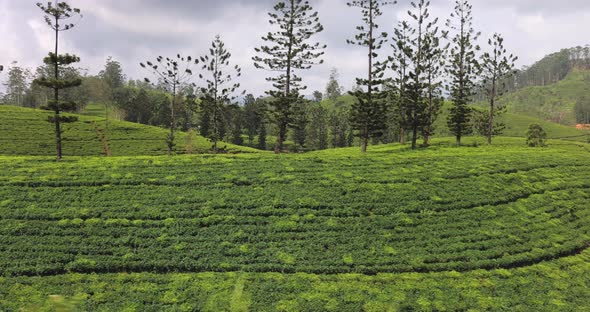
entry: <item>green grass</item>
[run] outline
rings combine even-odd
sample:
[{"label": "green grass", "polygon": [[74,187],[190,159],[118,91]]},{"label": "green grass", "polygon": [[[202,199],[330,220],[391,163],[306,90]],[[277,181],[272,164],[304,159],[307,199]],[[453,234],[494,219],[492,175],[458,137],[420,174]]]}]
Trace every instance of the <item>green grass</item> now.
[{"label": "green grass", "polygon": [[590,289],[590,215],[589,144],[551,140],[548,148],[526,148],[522,138],[497,138],[494,146],[455,148],[451,139],[435,139],[431,148],[412,151],[405,145],[373,146],[365,156],[355,148],[287,155],[257,154],[160,157],[71,158],[57,164],[48,157],[0,157],[0,276],[0,309],[34,311],[65,305],[83,310],[122,311],[195,311],[382,311],[487,310],[530,311],[589,310]]},{"label": "green grass", "polygon": [[524,137],[527,130],[531,124],[539,124],[547,132],[548,138],[560,139],[565,138],[569,140],[574,140],[587,142],[590,137],[590,132],[586,131],[581,131],[572,126],[568,126],[538,119],[538,118],[508,113],[500,119],[507,125],[503,135],[505,136],[518,137]]},{"label": "green grass", "polygon": [[[576,141],[587,142],[590,135],[589,131],[582,131],[575,129],[574,105],[576,100],[583,94],[590,94],[590,72],[573,72],[564,80],[556,84],[544,87],[537,87],[525,88],[506,95],[499,102],[508,105],[509,112],[503,115],[500,120],[507,126],[502,135],[508,137],[524,137],[529,126],[534,123],[540,124],[547,133],[549,138],[565,138]],[[446,102],[435,124],[435,137],[441,138],[453,136],[447,126],[448,113],[450,108],[450,103]],[[321,104],[331,110],[348,109],[354,101],[353,96],[347,95],[340,98],[335,102],[330,100],[324,100]],[[543,113],[557,111],[564,113],[564,124],[549,121],[551,113]],[[485,103],[477,103],[477,106],[487,107]]]},{"label": "green grass", "polygon": [[[97,117],[104,118],[106,117],[106,109],[105,104],[99,103],[88,103],[84,108],[80,115]],[[109,118],[112,120],[123,120],[121,117],[121,112],[116,109],[116,108],[111,106],[108,111],[109,113]]]},{"label": "green grass", "polygon": [[566,125],[575,125],[575,118],[574,107],[577,100],[582,97],[590,94],[590,71],[576,71],[571,72],[564,80],[557,83],[545,86],[529,87],[518,90],[507,94],[500,98],[499,104],[504,105],[508,108],[511,113],[533,117],[539,119],[557,121]]},{"label": "green grass", "polygon": [[[590,137],[590,131],[581,131],[572,126],[568,126],[520,114],[506,113],[501,116],[499,120],[506,125],[506,129],[504,130],[502,135],[506,137],[512,137],[516,138],[521,137],[525,137],[525,134],[531,124],[539,124],[547,133],[548,138],[557,139],[565,139],[574,141],[587,142]],[[447,123],[449,104],[446,104],[435,124],[436,129],[435,133],[436,133],[435,137],[448,137],[452,136],[447,127]]]},{"label": "green grass", "polygon": [[[47,122],[47,117],[52,114],[46,111],[10,106],[0,106],[0,155],[20,155],[47,156],[55,154],[55,139],[53,125]],[[111,120],[108,135],[108,144],[113,156],[163,155],[167,153],[167,146],[165,140],[168,134],[166,129],[115,120]],[[105,118],[89,116],[80,116],[79,122],[63,125],[63,151],[65,156],[96,156],[105,155],[105,146],[100,138],[99,132],[105,132]],[[205,153],[210,149],[212,144],[204,138],[197,135],[193,141],[193,153]],[[187,141],[187,134],[177,131],[175,153],[182,154],[186,153]],[[257,152],[257,150],[223,143],[219,146],[227,146],[229,153],[250,152]]]}]

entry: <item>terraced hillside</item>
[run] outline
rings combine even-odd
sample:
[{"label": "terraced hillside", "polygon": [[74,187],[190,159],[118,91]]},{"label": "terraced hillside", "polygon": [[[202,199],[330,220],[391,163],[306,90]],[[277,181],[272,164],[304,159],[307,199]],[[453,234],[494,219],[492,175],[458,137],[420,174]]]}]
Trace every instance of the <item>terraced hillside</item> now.
[{"label": "terraced hillside", "polygon": [[[0,155],[20,155],[47,156],[55,154],[55,139],[53,126],[46,121],[51,112],[11,106],[0,106]],[[163,155],[167,153],[167,146],[165,142],[168,131],[160,128],[113,120],[111,121],[106,144],[110,149],[112,156]],[[98,156],[106,154],[104,137],[105,129],[105,123],[103,118],[88,116],[79,116],[80,122],[64,125],[63,142],[64,156]],[[194,136],[192,143],[192,149],[194,153],[204,153],[211,149],[211,143],[201,136]],[[187,145],[187,134],[178,132],[176,139],[176,153],[182,154],[186,153]],[[227,146],[229,152],[257,152],[257,150],[223,143],[221,146]]]},{"label": "terraced hillside", "polygon": [[334,150],[298,155],[245,154],[241,155],[117,158],[78,158],[55,164],[49,158],[0,156],[0,276],[0,309],[33,311],[62,304],[83,310],[176,311],[330,311],[465,310],[547,311],[590,310],[590,212],[589,145],[555,141],[546,149],[526,149],[522,139],[500,139],[498,147],[450,148],[441,140],[434,148],[413,152],[399,146],[375,146],[367,156],[354,149]]}]

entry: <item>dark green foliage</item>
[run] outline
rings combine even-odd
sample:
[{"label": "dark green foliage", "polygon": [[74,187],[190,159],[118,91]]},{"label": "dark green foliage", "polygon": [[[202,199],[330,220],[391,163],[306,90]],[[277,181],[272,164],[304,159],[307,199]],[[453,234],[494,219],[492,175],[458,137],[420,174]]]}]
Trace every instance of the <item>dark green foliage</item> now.
[{"label": "dark green foliage", "polygon": [[501,122],[501,117],[505,114],[506,110],[505,108],[499,108],[494,110],[494,115],[491,122],[490,119],[490,111],[485,109],[475,109],[471,112],[473,116],[472,121],[473,128],[476,134],[488,138],[490,135],[490,129],[489,125],[492,124],[491,136],[498,136],[503,134],[506,128],[506,124],[502,121]]},{"label": "dark green foliage", "polygon": [[457,145],[461,145],[461,138],[472,133],[471,123],[470,125],[472,111],[468,104],[472,101],[476,91],[476,83],[479,71],[479,66],[476,53],[480,48],[475,43],[481,34],[473,28],[472,4],[465,0],[456,1],[456,5],[450,19],[448,19],[446,25],[448,29],[446,36],[451,38],[452,45],[450,52],[450,59],[447,69],[447,73],[450,77],[450,99],[453,103],[447,120],[447,124],[450,131],[456,137]]},{"label": "dark green foliage", "polygon": [[[349,133],[352,128],[350,127],[348,113],[340,112],[331,112],[329,122],[331,138],[331,146],[334,148],[339,148],[352,146],[349,144],[348,137]],[[352,140],[354,140],[354,133],[352,133]]]},{"label": "dark green foliage", "polygon": [[258,143],[257,148],[261,150],[266,150],[267,148],[267,126],[265,121],[263,120],[259,127],[258,139]]},{"label": "dark green foliage", "polygon": [[421,132],[425,137],[425,143],[427,143],[427,138],[433,130],[432,126],[440,109],[440,83],[436,74],[442,68],[443,50],[440,44],[437,22],[438,18],[430,19],[430,2],[425,0],[410,3],[414,9],[407,12],[412,21],[404,32],[408,33],[408,41],[401,49],[405,54],[408,64],[406,95],[400,99],[403,104],[402,110],[405,114],[404,120],[411,132],[412,149],[416,149],[418,136]]},{"label": "dark green foliage", "polygon": [[481,58],[480,64],[482,71],[482,87],[485,91],[490,105],[488,122],[487,139],[488,144],[492,145],[492,137],[502,133],[495,130],[495,120],[499,112],[505,111],[501,107],[497,107],[497,97],[501,96],[506,90],[506,80],[514,74],[515,62],[518,58],[512,54],[508,55],[506,48],[504,46],[504,38],[499,34],[494,34],[492,38],[488,41],[490,51],[483,54]]},{"label": "dark green foliage", "polygon": [[323,96],[322,92],[316,90],[316,91],[313,92],[313,102],[318,103],[322,102],[323,98]]},{"label": "dark green foliage", "polygon": [[[256,99],[253,95],[249,94],[245,97],[244,104],[244,126],[248,139],[248,145],[251,146],[254,144],[254,140],[256,136],[260,136],[263,128],[265,132],[266,125],[265,127],[267,108],[266,101],[260,98]],[[264,142],[264,147],[266,144]]]},{"label": "dark green foliage", "polygon": [[428,49],[425,50],[426,93],[425,91],[426,103],[425,108],[422,114],[421,129],[421,134],[424,140],[423,146],[428,146],[431,137],[435,135],[436,128],[435,123],[441,111],[444,101],[442,90],[443,81],[441,79],[443,69],[444,70],[446,59],[445,51],[448,47],[441,46],[441,39],[438,35],[437,31],[432,31],[425,39],[428,44]]},{"label": "dark green foliage", "polygon": [[406,21],[401,21],[394,30],[393,42],[391,46],[393,49],[393,53],[388,59],[391,68],[394,72],[394,76],[391,82],[388,86],[388,104],[392,108],[388,120],[385,141],[390,141],[392,137],[397,137],[400,143],[405,144],[405,130],[410,127],[407,117],[408,89],[410,60],[408,56],[408,52],[410,43],[410,37],[413,33],[409,25]]},{"label": "dark green foliage", "polygon": [[55,33],[55,48],[54,52],[50,52],[48,56],[44,58],[43,62],[53,69],[53,76],[42,76],[35,79],[34,83],[43,87],[49,88],[53,90],[53,99],[47,101],[47,105],[41,108],[53,111],[55,115],[47,120],[55,125],[56,147],[56,156],[58,161],[62,159],[62,123],[71,123],[76,121],[75,117],[62,118],[60,115],[63,111],[73,111],[76,107],[76,103],[72,102],[65,102],[60,100],[59,91],[79,86],[83,83],[79,77],[67,79],[60,70],[74,63],[80,62],[80,58],[74,55],[66,54],[62,55],[58,54],[59,42],[59,33],[71,29],[76,25],[67,21],[75,17],[81,17],[80,9],[72,8],[65,2],[56,1],[55,6],[52,2],[48,2],[46,6],[41,3],[37,3],[37,6],[46,14],[44,18],[47,24]]},{"label": "dark green foliage", "polygon": [[315,150],[323,150],[328,148],[328,126],[329,122],[327,110],[319,104],[312,103],[308,106],[307,111],[309,118],[309,122],[307,128],[307,141],[309,147]]},{"label": "dark green foliage", "polygon": [[310,120],[308,114],[308,110],[309,104],[306,100],[301,99],[298,103],[294,104],[292,111],[292,127],[293,131],[292,132],[293,140],[298,146],[298,148],[304,148],[306,144],[307,134],[307,128],[309,124]]},{"label": "dark green foliage", "polygon": [[278,2],[274,7],[274,12],[269,13],[270,24],[278,28],[261,38],[269,44],[255,49],[259,55],[253,58],[255,66],[262,69],[279,72],[278,76],[266,78],[273,84],[273,89],[266,93],[272,97],[270,104],[274,109],[270,111],[278,128],[278,137],[274,152],[279,153],[283,148],[283,144],[286,138],[288,128],[293,121],[292,116],[293,107],[298,103],[301,98],[300,91],[306,89],[301,78],[296,72],[309,69],[314,65],[323,63],[323,60],[318,60],[324,53],[326,46],[319,43],[308,43],[312,36],[324,30],[319,20],[318,13],[313,10],[308,1],[298,0],[287,0]]},{"label": "dark green foliage", "polygon": [[528,129],[526,133],[526,144],[530,147],[542,147],[546,146],[547,133],[545,131],[540,125],[536,124],[531,124]]},{"label": "dark green foliage", "polygon": [[244,140],[242,136],[242,132],[244,127],[244,114],[243,109],[239,106],[235,104],[227,106],[227,110],[229,119],[230,137],[228,141],[233,144],[240,145],[244,145]]},{"label": "dark green foliage", "polygon": [[197,125],[195,116],[198,111],[199,104],[196,92],[196,87],[190,85],[184,88],[183,88],[180,95],[182,99],[180,102],[179,113],[178,112],[179,123],[181,126],[181,130],[185,132],[195,128]]},{"label": "dark green foliage", "polygon": [[355,7],[361,9],[363,25],[357,26],[358,31],[353,40],[347,40],[347,44],[352,44],[367,48],[368,52],[368,74],[367,78],[356,78],[356,85],[362,87],[349,93],[358,99],[351,108],[351,125],[354,130],[357,130],[361,141],[361,148],[362,152],[366,152],[369,143],[369,139],[382,136],[385,129],[386,107],[386,93],[382,92],[381,88],[384,83],[384,73],[387,64],[378,60],[378,52],[386,41],[387,33],[378,31],[377,18],[382,15],[382,7],[390,4],[394,4],[396,1],[368,0],[359,0],[346,3],[350,7]]}]

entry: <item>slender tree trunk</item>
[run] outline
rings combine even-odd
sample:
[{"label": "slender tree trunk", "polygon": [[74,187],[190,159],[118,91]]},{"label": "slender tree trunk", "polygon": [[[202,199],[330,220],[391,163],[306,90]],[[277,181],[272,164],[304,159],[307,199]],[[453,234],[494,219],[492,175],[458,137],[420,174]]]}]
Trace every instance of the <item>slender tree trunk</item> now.
[{"label": "slender tree trunk", "polygon": [[[290,109],[292,104],[291,99],[291,86],[292,64],[293,36],[295,8],[295,0],[290,1],[291,8],[290,23],[289,21],[288,34],[289,40],[287,56],[287,63],[285,87],[285,101],[287,102],[284,103],[286,111]],[[286,138],[288,123],[289,113],[284,111],[284,115],[279,118],[283,119],[279,125],[279,134],[275,148],[275,153],[279,154],[283,149],[284,142]]]},{"label": "slender tree trunk", "polygon": [[487,137],[488,145],[492,144],[493,129],[494,121],[495,100],[496,90],[496,80],[495,76],[492,80],[492,87],[490,99],[490,111],[488,129]]},{"label": "slender tree trunk", "polygon": [[[427,121],[425,126],[424,135],[424,146],[428,146],[433,126],[432,124],[433,114],[434,114],[433,107],[433,103],[434,99],[433,98],[432,74],[429,70],[428,87],[429,87],[428,94],[428,106],[426,112],[427,110]],[[434,66],[432,63],[430,66]],[[431,70],[433,69],[428,69]]]},{"label": "slender tree trunk", "polygon": [[[174,140],[175,136],[175,117],[176,95],[176,80],[173,84],[173,96],[171,108],[171,113],[170,132],[168,144],[168,156],[171,156],[173,151]],[[176,77],[173,78],[176,79]]]},{"label": "slender tree trunk", "polygon": [[414,122],[414,124],[412,128],[412,150],[416,150],[417,148],[417,140],[418,130],[418,126],[416,122]]},{"label": "slender tree trunk", "polygon": [[[56,84],[54,87],[54,108],[55,114],[54,118],[56,137],[56,147],[57,161],[60,161],[62,158],[62,147],[61,126],[60,121],[59,98],[59,89]],[[55,82],[57,83],[59,76],[59,65],[57,61],[58,50],[59,30],[59,20],[56,16],[55,23],[56,28],[55,31],[55,55],[54,74]],[[56,8],[59,4],[59,1],[56,1]]]},{"label": "slender tree trunk", "polygon": [[[373,21],[373,2],[371,1],[369,8],[369,43],[368,66],[368,96],[366,105],[370,108],[373,102],[372,95],[372,83],[373,63],[372,65],[373,57],[373,30],[374,26]],[[369,132],[368,121],[369,116],[364,116],[366,120],[364,121],[365,125],[364,129],[361,130],[361,149],[362,153],[366,153],[368,146],[370,133]]]},{"label": "slender tree trunk", "polygon": [[[412,121],[413,129],[412,138],[412,150],[417,150],[417,141],[419,122],[418,117],[419,119],[418,106],[422,99],[421,88],[422,88],[420,79],[422,72],[422,43],[423,37],[422,24],[423,23],[419,22],[418,30],[417,47],[418,45],[416,68],[414,103],[413,102]],[[420,19],[422,19],[422,14],[421,12]],[[420,6],[420,10],[422,13],[422,8]]]},{"label": "slender tree trunk", "polygon": [[465,112],[462,108],[466,103],[462,103],[464,98],[465,84],[465,56],[466,52],[465,41],[465,26],[466,20],[464,15],[464,11],[462,8],[461,12],[460,31],[460,43],[459,78],[459,93],[460,103],[455,103],[457,108],[461,107],[460,111],[459,109],[460,116],[459,120],[462,120],[457,123],[456,140],[457,138],[457,146],[461,146],[461,141],[463,130],[462,122],[466,117]]},{"label": "slender tree trunk", "polygon": [[217,111],[218,113],[218,87],[219,75],[218,56],[218,52],[216,52],[215,55],[214,81],[214,89],[213,106],[214,110],[213,115],[213,127],[214,135],[213,133],[214,142],[213,149],[214,153],[218,154],[218,142],[221,138],[220,137],[220,133],[219,129]]},{"label": "slender tree trunk", "polygon": [[401,145],[405,144],[405,132],[403,127],[400,127],[400,136],[399,141]]}]

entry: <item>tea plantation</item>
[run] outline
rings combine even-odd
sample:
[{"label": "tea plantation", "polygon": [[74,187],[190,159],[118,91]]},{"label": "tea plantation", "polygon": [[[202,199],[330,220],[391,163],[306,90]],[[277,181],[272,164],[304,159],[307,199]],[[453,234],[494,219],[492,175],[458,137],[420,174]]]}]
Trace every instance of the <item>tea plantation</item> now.
[{"label": "tea plantation", "polygon": [[590,144],[549,141],[549,148],[533,149],[524,146],[524,139],[499,139],[496,146],[454,148],[443,139],[427,150],[412,151],[398,145],[372,147],[366,156],[352,148],[296,155],[251,154],[162,157],[69,158],[58,164],[49,157],[0,157],[0,310],[14,311],[65,310],[122,311],[590,311]]},{"label": "tea plantation", "polygon": [[[64,156],[102,156],[106,154],[105,147],[107,144],[112,156],[166,155],[167,151],[166,138],[169,131],[161,128],[114,120],[110,121],[109,129],[106,133],[105,119],[99,117],[74,115],[80,118],[79,122],[63,125],[64,130],[63,137]],[[50,156],[55,154],[55,141],[54,126],[46,120],[52,113],[47,111],[0,105],[0,155],[17,155]],[[194,153],[202,153],[211,149],[211,143],[203,137],[195,136],[190,144]],[[187,153],[187,134],[178,131],[176,138],[175,152],[179,154]],[[223,143],[219,146],[227,147],[228,152],[258,152],[257,150]]]}]

